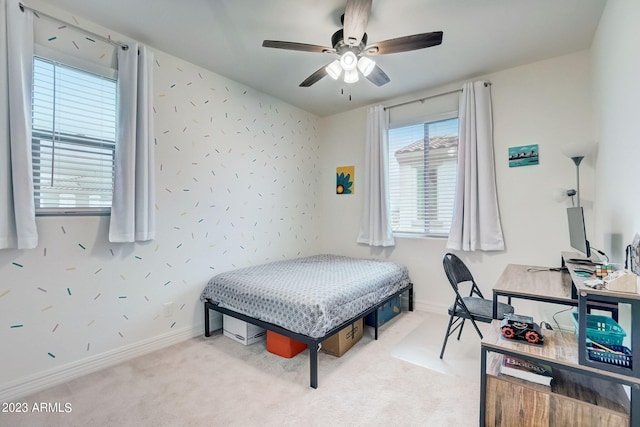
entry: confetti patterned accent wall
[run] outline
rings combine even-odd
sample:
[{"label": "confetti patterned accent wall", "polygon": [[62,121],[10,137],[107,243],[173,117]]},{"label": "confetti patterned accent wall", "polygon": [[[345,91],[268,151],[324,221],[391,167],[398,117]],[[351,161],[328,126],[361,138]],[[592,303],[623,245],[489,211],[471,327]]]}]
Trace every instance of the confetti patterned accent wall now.
[{"label": "confetti patterned accent wall", "polygon": [[[202,332],[203,316],[199,295],[207,280],[218,272],[272,260],[315,254],[319,247],[319,221],[315,213],[320,183],[318,118],[264,94],[169,55],[156,51],[154,90],[157,196],[157,239],[143,244],[113,244],[108,242],[108,217],[38,217],[39,239],[37,250],[0,250],[0,339],[1,347],[0,388],[84,360],[181,331],[191,335]],[[60,25],[41,25],[38,20],[37,41],[109,65],[113,62],[112,50]],[[60,18],[105,35],[105,30],[64,13]]]}]

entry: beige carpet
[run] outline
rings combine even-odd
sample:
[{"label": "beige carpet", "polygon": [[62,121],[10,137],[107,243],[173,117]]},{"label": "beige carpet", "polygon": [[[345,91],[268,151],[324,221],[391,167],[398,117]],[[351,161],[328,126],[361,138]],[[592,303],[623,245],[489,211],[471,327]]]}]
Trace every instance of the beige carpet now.
[{"label": "beige carpet", "polygon": [[[448,323],[448,317],[432,314],[424,313],[426,320],[412,331],[396,345],[391,349],[391,355],[402,360],[446,374],[480,384],[480,339],[472,325],[467,321],[464,326],[461,340],[457,341],[457,331],[448,340],[443,359],[439,358],[445,333]],[[478,328],[484,333],[491,325],[484,323],[478,323]]]},{"label": "beige carpet", "polygon": [[[267,353],[263,342],[245,347],[217,333],[209,338],[199,337],[80,378],[19,400],[29,404],[44,402],[72,408],[68,413],[0,414],[0,426],[338,426],[474,426],[478,424],[479,384],[456,374],[438,372],[393,356],[401,351],[405,339],[415,347],[415,336],[428,329],[440,344],[444,330],[440,325],[444,317],[416,311],[402,314],[381,328],[379,339],[374,341],[372,328],[366,328],[364,337],[350,350],[340,358],[321,353],[319,359],[319,389],[309,388],[309,363],[307,350],[292,359],[286,359]],[[468,341],[475,346],[479,354],[479,339],[467,330],[461,342],[452,341],[445,357],[455,354],[455,346]],[[424,351],[433,351],[429,344]]]}]

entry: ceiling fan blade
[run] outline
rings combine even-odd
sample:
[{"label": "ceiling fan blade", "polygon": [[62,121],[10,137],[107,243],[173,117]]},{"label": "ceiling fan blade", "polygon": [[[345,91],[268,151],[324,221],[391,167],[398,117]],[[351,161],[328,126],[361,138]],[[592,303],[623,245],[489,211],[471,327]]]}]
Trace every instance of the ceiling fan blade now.
[{"label": "ceiling fan blade", "polygon": [[344,41],[347,45],[354,46],[358,46],[363,38],[371,11],[372,0],[348,0],[345,10],[343,28],[344,26]]},{"label": "ceiling fan blade", "polygon": [[443,33],[441,30],[436,32],[424,33],[401,37],[371,44],[365,47],[365,52],[369,55],[378,55],[396,53],[422,49],[442,44]]},{"label": "ceiling fan blade", "polygon": [[299,85],[301,87],[309,87],[317,82],[327,75],[326,68],[326,66],[323,66],[323,67],[319,69],[312,74]]},{"label": "ceiling fan blade", "polygon": [[308,44],[293,42],[280,41],[270,40],[264,40],[262,46],[264,47],[284,49],[291,50],[308,52],[321,53],[335,53],[335,49],[321,46]]},{"label": "ceiling fan blade", "polygon": [[367,76],[366,77],[366,78],[377,86],[381,86],[391,81],[390,80],[390,79],[386,74],[380,67],[376,65],[372,72]]}]

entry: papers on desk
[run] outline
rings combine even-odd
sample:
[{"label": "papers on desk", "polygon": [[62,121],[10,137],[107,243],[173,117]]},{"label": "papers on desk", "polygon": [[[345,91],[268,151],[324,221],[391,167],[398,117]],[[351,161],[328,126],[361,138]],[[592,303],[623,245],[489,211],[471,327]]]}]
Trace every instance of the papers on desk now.
[{"label": "papers on desk", "polygon": [[597,289],[598,290],[603,289],[604,285],[604,283],[602,279],[591,279],[583,281],[583,284],[588,287],[593,289]]}]

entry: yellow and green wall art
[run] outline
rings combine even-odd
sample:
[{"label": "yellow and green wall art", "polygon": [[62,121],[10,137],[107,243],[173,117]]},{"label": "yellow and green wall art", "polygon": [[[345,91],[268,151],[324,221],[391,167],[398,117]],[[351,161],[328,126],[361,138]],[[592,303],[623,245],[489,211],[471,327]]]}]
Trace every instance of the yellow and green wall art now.
[{"label": "yellow and green wall art", "polygon": [[354,166],[341,166],[336,168],[336,177],[337,179],[336,194],[354,194]]}]

